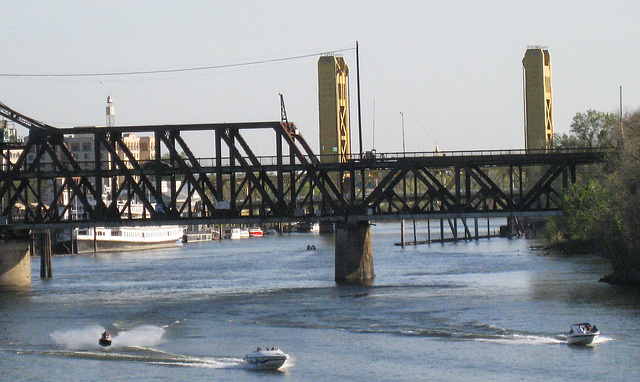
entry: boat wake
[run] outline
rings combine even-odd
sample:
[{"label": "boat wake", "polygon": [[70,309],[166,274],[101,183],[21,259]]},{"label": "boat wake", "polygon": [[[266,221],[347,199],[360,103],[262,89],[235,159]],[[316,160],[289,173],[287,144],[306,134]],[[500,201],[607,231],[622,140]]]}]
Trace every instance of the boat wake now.
[{"label": "boat wake", "polygon": [[415,336],[447,339],[456,340],[465,340],[510,345],[547,345],[566,344],[566,335],[548,335],[536,333],[516,332],[486,324],[465,324],[452,327],[428,328],[399,328],[387,329],[376,327],[370,327],[364,330],[359,330],[359,332],[375,333],[388,333],[406,336]]},{"label": "boat wake", "polygon": [[[160,342],[165,330],[164,328],[150,325],[144,325],[133,329],[116,333],[111,335],[112,341],[110,348],[133,347],[148,347],[156,345]],[[56,331],[49,336],[59,345],[69,349],[93,349],[100,348],[98,341],[101,333],[106,329],[97,325],[62,331]]]},{"label": "boat wake", "polygon": [[98,360],[137,362],[160,365],[195,367],[216,369],[229,368],[244,368],[243,358],[222,356],[204,357],[198,357],[171,353],[152,348],[161,342],[166,328],[150,325],[146,325],[112,334],[112,346],[102,348],[98,343],[98,339],[104,328],[98,325],[94,325],[76,329],[57,331],[49,335],[62,349],[22,349],[13,351],[20,354],[36,354],[70,358]]},{"label": "boat wake", "polygon": [[33,354],[55,356],[60,357],[91,360],[138,362],[159,365],[208,368],[212,369],[235,368],[244,368],[243,359],[234,357],[197,357],[170,353],[150,348],[132,347],[111,351],[87,350],[19,350],[15,353],[24,354]]},{"label": "boat wake", "polygon": [[199,357],[182,355],[165,352],[155,349],[139,349],[154,353],[148,357],[147,362],[151,364],[184,367],[195,367],[213,369],[240,368],[244,367],[242,358],[221,356],[207,357]]},{"label": "boat wake", "polygon": [[609,337],[601,335],[594,339],[595,340],[591,343],[594,345],[605,343],[614,340],[614,338]]},{"label": "boat wake", "polygon": [[477,341],[500,344],[515,345],[549,345],[562,344],[566,343],[566,340],[562,340],[559,336],[550,336],[531,334],[508,334],[485,338],[476,338]]},{"label": "boat wake", "polygon": [[50,334],[50,337],[59,345],[69,349],[86,349],[99,348],[98,340],[105,329],[97,325],[75,329],[60,331],[56,331]]}]

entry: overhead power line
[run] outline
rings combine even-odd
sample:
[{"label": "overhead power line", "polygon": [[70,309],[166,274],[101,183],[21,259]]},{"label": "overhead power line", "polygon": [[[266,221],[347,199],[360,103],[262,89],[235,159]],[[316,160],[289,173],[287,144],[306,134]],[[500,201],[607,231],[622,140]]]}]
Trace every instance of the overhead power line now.
[{"label": "overhead power line", "polygon": [[[115,72],[95,73],[77,73],[55,74],[38,74],[16,73],[0,73],[0,77],[59,77],[89,77],[112,76],[129,76],[140,75],[159,74],[202,71],[218,69],[236,67],[256,65],[268,63],[287,61],[317,56],[329,53],[323,52],[278,58],[253,61],[229,64],[198,67],[171,69],[148,70],[140,71]],[[345,48],[331,51],[331,53],[335,53],[353,50],[355,48]]]}]

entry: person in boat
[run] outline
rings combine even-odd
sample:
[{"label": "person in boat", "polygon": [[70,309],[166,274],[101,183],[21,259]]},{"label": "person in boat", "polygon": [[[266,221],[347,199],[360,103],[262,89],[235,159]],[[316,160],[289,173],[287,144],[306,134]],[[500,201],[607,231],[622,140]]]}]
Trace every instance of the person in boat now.
[{"label": "person in boat", "polygon": [[598,331],[597,327],[595,325],[591,328],[591,332],[593,333]]},{"label": "person in boat", "polygon": [[108,331],[106,330],[102,333],[102,337],[100,338],[105,339],[109,339],[110,337],[110,335]]},{"label": "person in boat", "polygon": [[261,351],[261,349],[259,346],[256,351],[259,351],[257,352]]}]

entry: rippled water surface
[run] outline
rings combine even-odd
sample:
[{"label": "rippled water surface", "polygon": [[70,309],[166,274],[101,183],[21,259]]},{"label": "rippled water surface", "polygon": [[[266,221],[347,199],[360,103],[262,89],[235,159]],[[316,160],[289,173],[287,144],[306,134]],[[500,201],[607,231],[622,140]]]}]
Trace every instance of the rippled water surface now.
[{"label": "rippled water surface", "polygon": [[[75,256],[58,256],[53,259],[53,279],[39,279],[39,261],[33,261],[33,284],[30,292],[0,292],[0,380],[146,381],[151,380],[199,381],[246,381],[259,380],[314,381],[358,380],[381,381],[487,381],[506,380],[623,381],[640,380],[640,290],[598,283],[600,277],[610,271],[607,262],[595,256],[561,256],[534,249],[535,240],[494,238],[480,241],[400,247],[393,245],[399,238],[399,223],[384,223],[372,227],[376,281],[371,287],[337,287],[334,282],[334,244],[332,235],[302,234],[187,244],[172,249]],[[275,372],[257,372],[246,368],[241,357],[258,347],[276,346],[292,356],[283,369]],[[592,347],[567,347],[565,334],[571,323],[586,320],[597,325],[603,334]],[[103,348],[96,343],[104,328],[113,334],[113,347]],[[316,251],[306,251],[307,245],[315,245]],[[427,228],[418,226],[420,236]]]}]

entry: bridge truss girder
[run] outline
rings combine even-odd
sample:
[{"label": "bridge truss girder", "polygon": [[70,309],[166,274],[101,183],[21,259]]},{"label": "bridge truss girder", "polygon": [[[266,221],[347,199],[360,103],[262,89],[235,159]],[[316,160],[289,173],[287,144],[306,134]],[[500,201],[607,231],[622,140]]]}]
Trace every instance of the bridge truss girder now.
[{"label": "bridge truss girder", "polygon": [[[292,122],[258,122],[249,123],[116,127],[84,127],[64,129],[33,127],[18,159],[13,162],[4,159],[0,171],[0,216],[6,217],[6,228],[118,225],[242,223],[301,221],[330,221],[398,219],[479,216],[514,216],[558,214],[562,207],[562,194],[576,178],[576,166],[603,161],[607,153],[601,149],[547,153],[503,153],[499,155],[440,155],[433,153],[409,157],[404,154],[359,158],[355,157],[344,163],[321,163]],[[155,159],[138,160],[123,141],[129,133],[154,136],[155,142]],[[94,156],[85,162],[74,157],[63,138],[68,134],[92,136]],[[213,157],[197,158],[183,137],[184,132],[204,133],[210,139],[213,131]],[[275,155],[269,157],[257,156],[246,138],[254,129],[270,134]],[[16,147],[0,143],[3,158]],[[111,186],[108,197],[102,194],[105,185]]]}]

